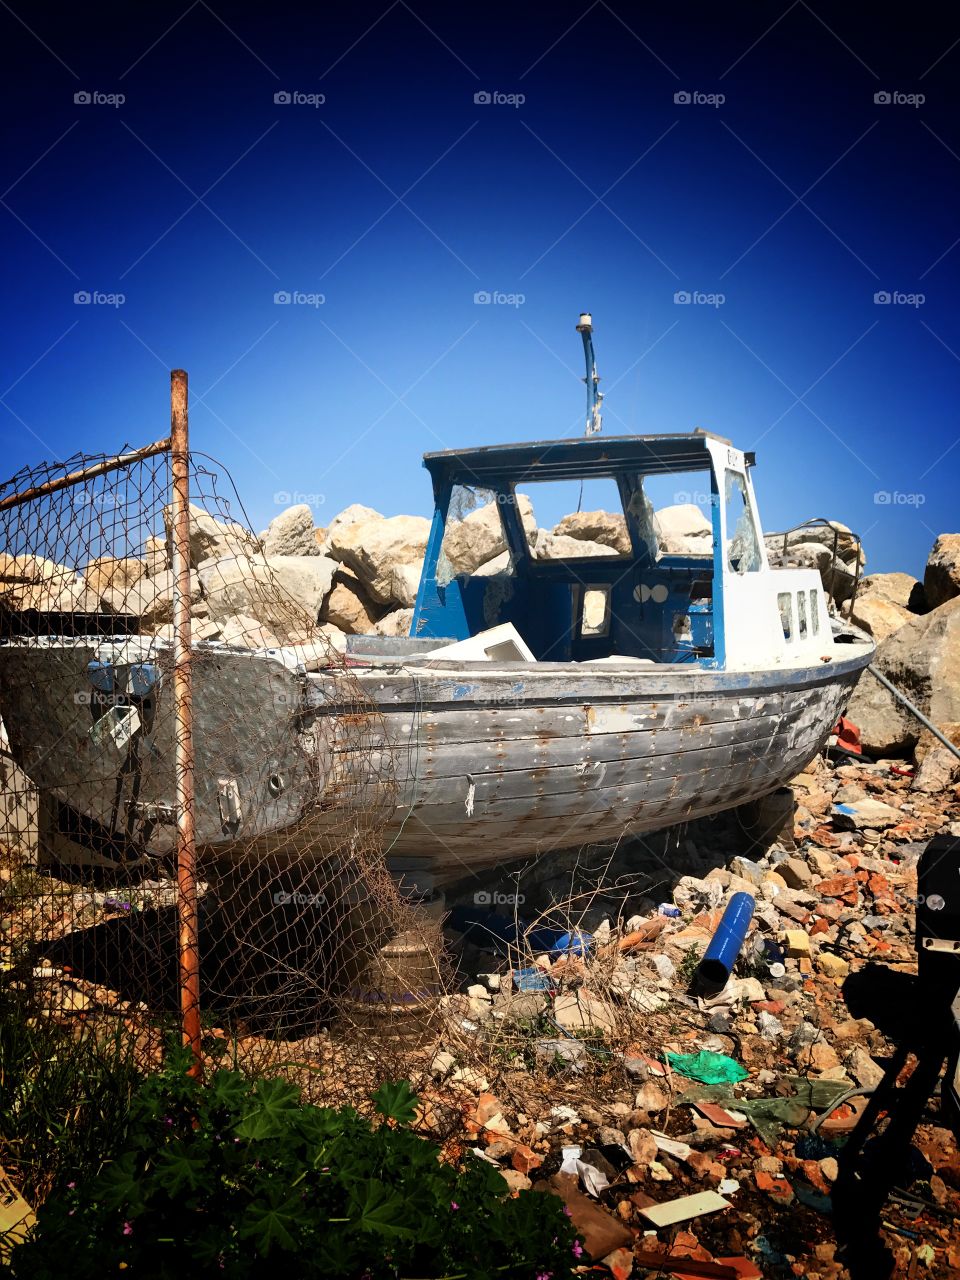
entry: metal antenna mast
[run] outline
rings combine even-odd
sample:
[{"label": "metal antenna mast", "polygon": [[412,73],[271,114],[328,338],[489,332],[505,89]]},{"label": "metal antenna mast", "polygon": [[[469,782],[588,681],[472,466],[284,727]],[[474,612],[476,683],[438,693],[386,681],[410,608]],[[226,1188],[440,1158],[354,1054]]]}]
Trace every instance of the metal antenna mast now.
[{"label": "metal antenna mast", "polygon": [[581,313],[576,329],[582,336],[586,365],[587,410],[585,435],[589,436],[600,432],[602,427],[601,407],[603,394],[599,389],[599,376],[597,372],[592,336],[593,332],[592,317],[591,313]]}]

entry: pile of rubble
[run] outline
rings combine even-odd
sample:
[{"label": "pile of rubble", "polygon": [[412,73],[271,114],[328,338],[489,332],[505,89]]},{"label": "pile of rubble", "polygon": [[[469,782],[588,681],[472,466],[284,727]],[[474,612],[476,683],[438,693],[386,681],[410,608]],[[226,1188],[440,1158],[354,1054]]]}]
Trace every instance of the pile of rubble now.
[{"label": "pile of rubble", "polygon": [[[831,1200],[847,1142],[917,1006],[914,922],[918,857],[934,833],[960,834],[960,787],[953,782],[934,793],[920,786],[919,772],[902,761],[828,763],[819,758],[794,780],[796,820],[765,852],[675,879],[668,901],[629,897],[619,918],[607,916],[586,932],[587,912],[568,922],[568,936],[542,952],[523,945],[545,941],[541,920],[518,923],[505,966],[479,935],[499,932],[494,915],[475,914],[471,942],[450,935],[462,958],[495,971],[465,975],[463,992],[445,998],[443,1043],[432,1061],[431,1107],[457,1106],[463,1118],[462,1141],[499,1166],[510,1188],[552,1190],[565,1198],[589,1257],[619,1277],[648,1274],[857,1276],[856,1258],[840,1248]],[[908,1197],[888,1202],[882,1237],[904,1274],[953,1275],[960,1266],[960,1154],[933,1100],[914,1138],[914,1159],[890,1177]],[[691,980],[730,897],[740,890],[755,897],[753,923],[733,975],[722,990],[705,993]],[[607,869],[608,879],[638,868],[636,854],[625,849]],[[718,820],[690,827],[703,858]],[[725,826],[727,848],[737,846],[736,823]],[[527,913],[537,894],[516,894]]]}]

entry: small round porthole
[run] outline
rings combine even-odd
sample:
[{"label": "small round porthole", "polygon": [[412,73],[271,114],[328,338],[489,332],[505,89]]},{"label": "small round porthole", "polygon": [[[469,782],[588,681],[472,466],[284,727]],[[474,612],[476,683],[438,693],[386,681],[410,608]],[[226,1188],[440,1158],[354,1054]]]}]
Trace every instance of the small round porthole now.
[{"label": "small round porthole", "polygon": [[285,786],[282,776],[278,774],[274,774],[269,777],[268,782],[268,790],[272,797],[279,797],[283,793]]}]

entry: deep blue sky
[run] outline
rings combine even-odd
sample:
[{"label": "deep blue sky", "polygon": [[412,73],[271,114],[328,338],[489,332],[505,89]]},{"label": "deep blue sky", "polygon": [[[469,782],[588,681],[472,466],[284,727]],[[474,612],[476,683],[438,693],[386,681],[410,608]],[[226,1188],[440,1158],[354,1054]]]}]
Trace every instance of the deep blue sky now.
[{"label": "deep blue sky", "polygon": [[[228,465],[258,529],[286,499],[307,495],[321,524],[352,500],[392,513],[430,511],[429,485],[418,458],[427,449],[581,433],[584,408],[577,312],[593,310],[608,432],[711,429],[758,453],[757,485],[768,530],[817,515],[836,516],[864,534],[870,569],[921,571],[935,533],[959,528],[957,407],[960,366],[960,130],[956,104],[960,22],[918,4],[887,19],[874,9],[794,3],[664,7],[407,4],[224,6],[220,4],[33,6],[14,0],[0,12],[6,61],[1,221],[6,332],[0,362],[0,428],[5,476],[27,463],[154,440],[168,429],[168,368],[183,365],[191,374],[193,444]],[[274,104],[280,91],[325,95],[323,106]],[[282,290],[325,295],[322,306],[273,303]],[[77,291],[125,295],[123,306],[73,303]],[[122,106],[74,103],[78,91],[126,95]],[[676,291],[725,295],[722,305],[674,303]],[[524,295],[522,305],[474,303],[477,291]],[[525,95],[522,105],[474,103],[479,91]],[[874,303],[879,291],[925,296],[922,305]],[[674,102],[676,92],[726,96],[722,105]],[[922,105],[873,101],[881,93],[925,96]]]}]

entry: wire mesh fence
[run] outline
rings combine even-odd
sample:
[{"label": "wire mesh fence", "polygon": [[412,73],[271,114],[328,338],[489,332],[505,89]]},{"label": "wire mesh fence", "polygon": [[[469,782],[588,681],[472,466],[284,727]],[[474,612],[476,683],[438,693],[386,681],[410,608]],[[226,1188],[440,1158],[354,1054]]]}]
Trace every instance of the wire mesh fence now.
[{"label": "wire mesh fence", "polygon": [[253,1071],[287,1071],[314,1097],[339,1102],[367,1094],[428,1042],[443,981],[440,915],[388,873],[381,836],[396,793],[394,762],[379,712],[365,695],[330,630],[316,624],[325,562],[319,554],[290,557],[283,582],[265,556],[226,472],[209,459],[176,452],[176,374],[172,439],[110,457],[79,457],[23,470],[0,487],[0,878],[0,940],[7,983],[36,995],[43,1016],[71,1021],[82,1033],[124,1035],[146,1069],[160,1063],[166,1037],[179,1031],[197,1050],[197,1069],[225,1059]]}]

